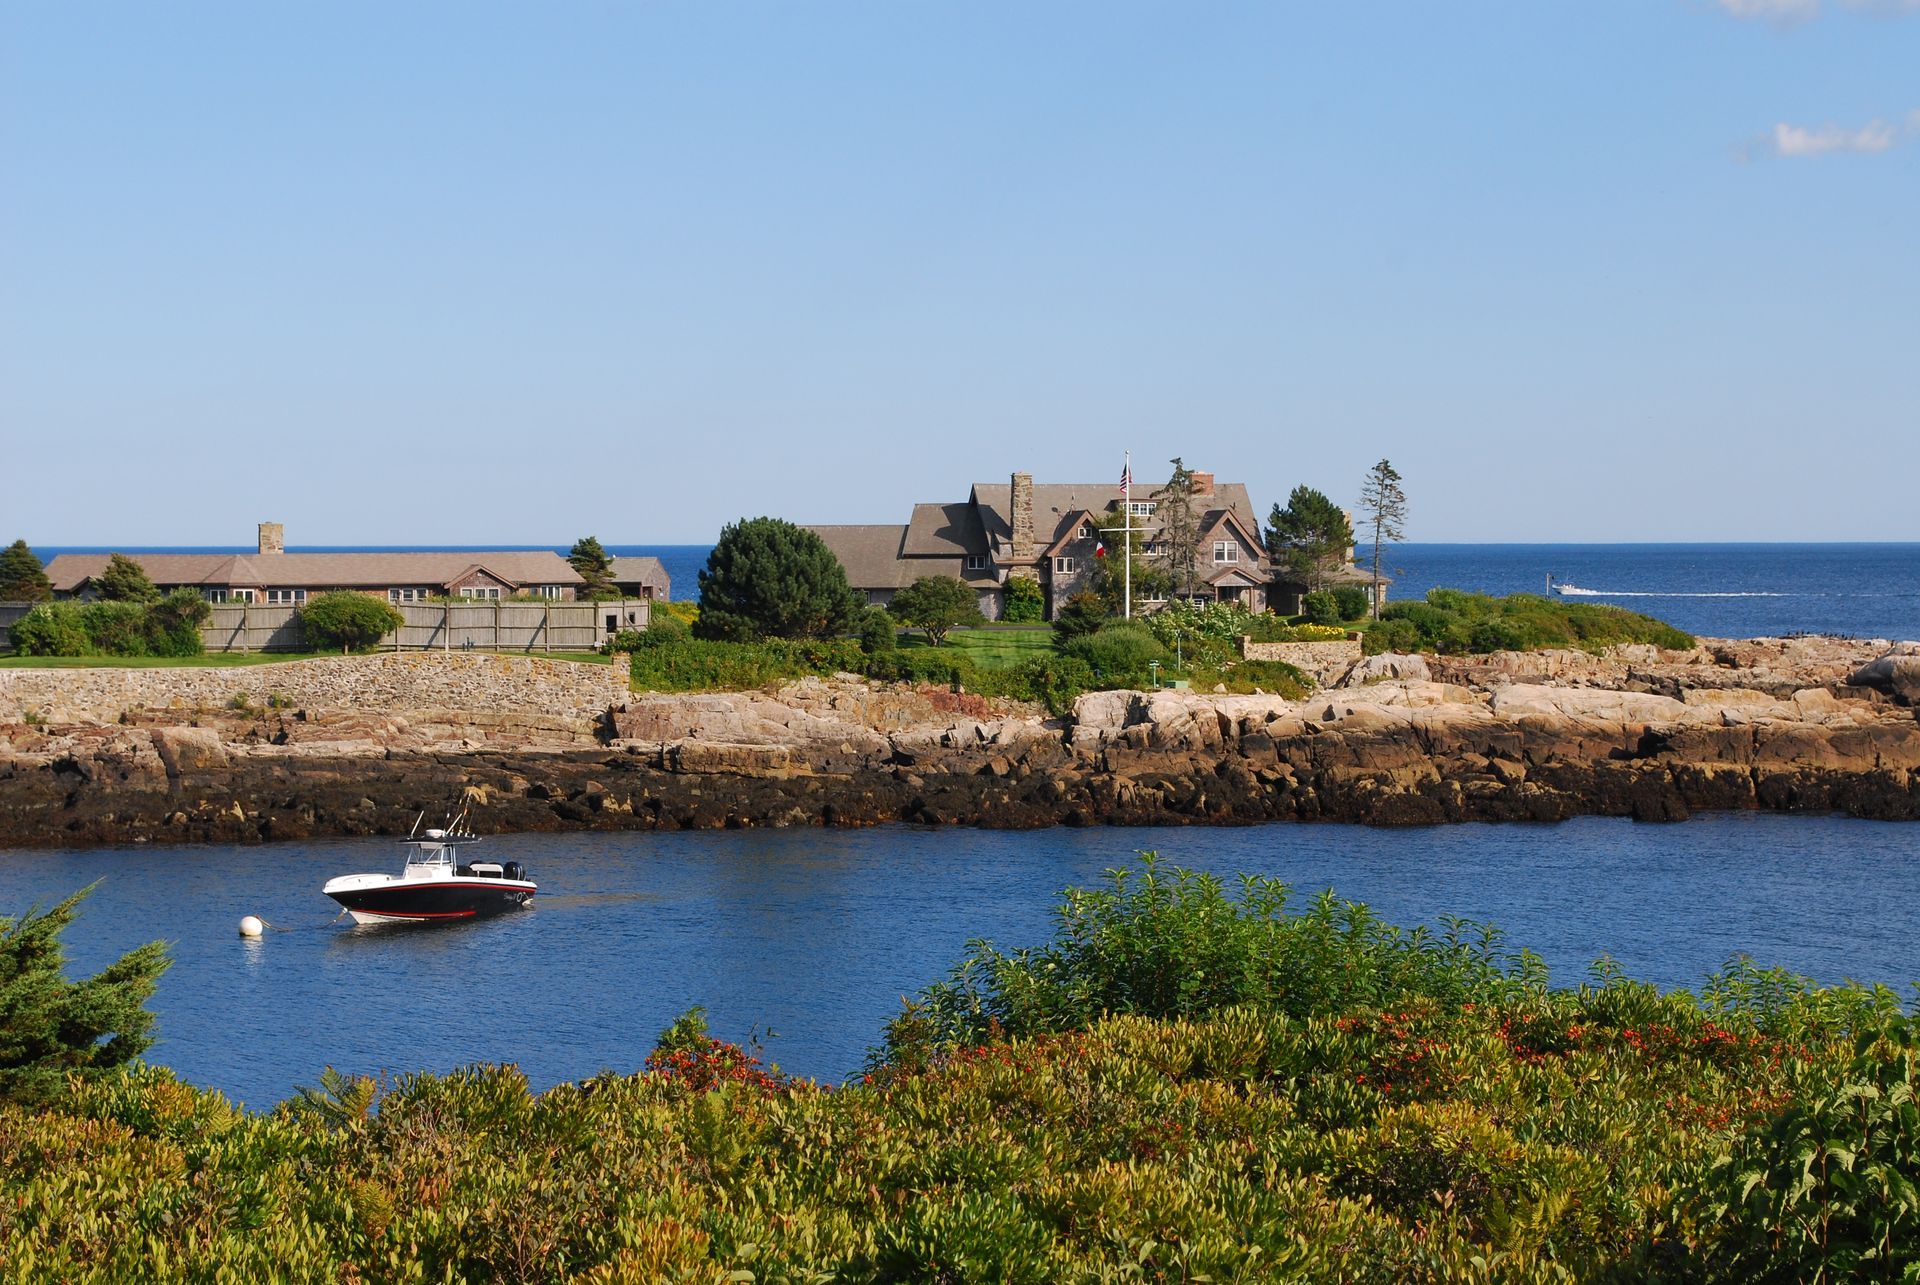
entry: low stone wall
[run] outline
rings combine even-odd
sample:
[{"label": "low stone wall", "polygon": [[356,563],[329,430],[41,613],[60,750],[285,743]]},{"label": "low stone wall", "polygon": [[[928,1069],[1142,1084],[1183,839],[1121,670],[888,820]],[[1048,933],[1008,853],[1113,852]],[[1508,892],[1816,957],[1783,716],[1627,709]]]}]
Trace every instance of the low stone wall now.
[{"label": "low stone wall", "polygon": [[1351,639],[1316,642],[1256,642],[1243,636],[1240,641],[1241,657],[1247,660],[1284,662],[1295,666],[1323,685],[1338,680],[1364,656],[1361,642]]},{"label": "low stone wall", "polygon": [[11,722],[29,713],[47,721],[115,722],[129,709],[223,709],[242,696],[250,706],[265,707],[275,698],[295,708],[389,711],[416,710],[535,714],[575,722],[598,720],[613,704],[628,699],[628,666],[617,656],[613,665],[482,653],[401,652],[349,657],[328,657],[242,667],[0,669],[0,722]]}]

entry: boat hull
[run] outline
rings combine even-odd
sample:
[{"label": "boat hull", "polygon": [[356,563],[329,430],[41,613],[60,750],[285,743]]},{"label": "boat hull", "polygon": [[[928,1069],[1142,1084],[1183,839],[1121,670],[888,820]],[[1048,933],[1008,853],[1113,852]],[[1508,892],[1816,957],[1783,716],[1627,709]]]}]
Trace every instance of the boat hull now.
[{"label": "boat hull", "polygon": [[529,907],[537,889],[530,881],[459,878],[440,880],[386,880],[371,883],[355,876],[329,882],[324,891],[362,924],[394,922],[446,922],[487,917]]}]

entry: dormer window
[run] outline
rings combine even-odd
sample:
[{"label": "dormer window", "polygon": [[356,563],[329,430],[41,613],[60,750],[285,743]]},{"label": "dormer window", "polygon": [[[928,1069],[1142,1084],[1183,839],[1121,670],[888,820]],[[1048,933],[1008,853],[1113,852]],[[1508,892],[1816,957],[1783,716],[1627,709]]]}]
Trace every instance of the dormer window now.
[{"label": "dormer window", "polygon": [[1093,538],[1094,534],[1094,530],[1091,524],[1084,523],[1079,527],[1078,538],[1083,540]]},{"label": "dormer window", "polygon": [[1154,513],[1157,506],[1155,501],[1130,501],[1128,507],[1131,514],[1137,517],[1151,517]]},{"label": "dormer window", "polygon": [[1226,564],[1237,563],[1239,559],[1239,548],[1236,542],[1229,541],[1220,541],[1213,544],[1213,563],[1218,564]]},{"label": "dormer window", "polygon": [[984,571],[987,566],[987,559],[985,555],[977,554],[968,554],[965,559],[965,569],[970,572]]}]

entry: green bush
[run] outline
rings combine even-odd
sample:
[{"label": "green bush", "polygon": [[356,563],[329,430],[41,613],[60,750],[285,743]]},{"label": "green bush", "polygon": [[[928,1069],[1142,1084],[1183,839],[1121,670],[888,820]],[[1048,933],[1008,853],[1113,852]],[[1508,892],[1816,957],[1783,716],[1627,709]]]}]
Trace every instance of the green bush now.
[{"label": "green bush", "polygon": [[858,617],[855,633],[862,650],[870,655],[894,651],[899,647],[899,622],[885,608],[869,607]]},{"label": "green bush", "polygon": [[1302,597],[1303,613],[1309,622],[1318,625],[1338,625],[1344,620],[1338,599],[1332,591],[1323,589],[1309,592]]},{"label": "green bush", "polygon": [[865,673],[866,659],[856,643],[844,640],[770,641],[758,643],[738,643],[685,639],[637,649],[632,655],[632,682],[637,689],[663,692],[756,689],[809,676],[824,676],[839,672]]},{"label": "green bush", "polygon": [[91,653],[91,644],[83,619],[82,604],[68,601],[39,602],[13,625],[11,631],[12,647],[21,654],[33,656],[83,656]]},{"label": "green bush", "polygon": [[1005,584],[1002,620],[1011,623],[1034,623],[1044,620],[1044,597],[1038,581],[1027,576],[1011,576]]},{"label": "green bush", "polygon": [[1447,654],[1550,648],[1578,648],[1596,652],[1616,643],[1642,643],[1677,649],[1694,646],[1693,637],[1663,622],[1619,607],[1592,603],[1564,603],[1529,594],[1516,594],[1501,598],[1436,587],[1424,601],[1391,602],[1367,629],[1368,652],[1422,650]]},{"label": "green bush", "polygon": [[1070,596],[1055,614],[1053,646],[1062,650],[1075,639],[1093,633],[1114,618],[1103,601],[1096,595],[1089,592],[1080,592]]},{"label": "green bush", "polygon": [[1035,658],[1019,667],[1017,673],[1021,698],[1035,700],[1045,705],[1051,715],[1058,717],[1069,713],[1078,697],[1086,691],[1098,689],[1099,681],[1091,668],[1083,659],[1068,655]]},{"label": "green bush", "polygon": [[1357,585],[1342,585],[1333,590],[1334,595],[1341,621],[1356,621],[1365,618],[1369,615],[1371,600],[1368,590]]},{"label": "green bush", "polygon": [[146,644],[146,654],[162,657],[189,657],[204,654],[202,627],[211,615],[211,606],[193,589],[181,587],[147,608],[142,626]]},{"label": "green bush", "polygon": [[1159,662],[1163,666],[1170,666],[1174,657],[1141,621],[1111,621],[1096,632],[1071,639],[1061,650],[1062,655],[1084,662],[1102,686],[1112,688],[1144,688],[1152,685],[1153,677],[1152,662]]},{"label": "green bush", "polygon": [[335,591],[312,596],[298,613],[308,644],[318,649],[339,647],[343,652],[373,647],[386,635],[401,629],[405,618],[385,601],[355,591]]}]

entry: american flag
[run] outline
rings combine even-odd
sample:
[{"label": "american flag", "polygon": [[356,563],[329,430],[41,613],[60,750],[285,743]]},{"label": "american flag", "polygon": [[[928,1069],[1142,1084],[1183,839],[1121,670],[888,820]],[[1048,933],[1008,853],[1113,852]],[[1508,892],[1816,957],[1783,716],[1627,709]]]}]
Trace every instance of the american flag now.
[{"label": "american flag", "polygon": [[1123,499],[1130,498],[1130,492],[1132,480],[1130,462],[1124,463],[1119,486]]}]

